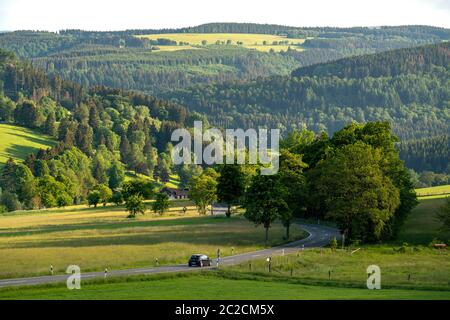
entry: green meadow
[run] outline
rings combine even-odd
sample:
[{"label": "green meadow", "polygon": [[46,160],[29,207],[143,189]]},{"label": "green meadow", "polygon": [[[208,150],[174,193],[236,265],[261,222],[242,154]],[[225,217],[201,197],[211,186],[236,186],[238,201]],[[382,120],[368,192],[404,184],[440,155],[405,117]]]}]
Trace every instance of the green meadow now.
[{"label": "green meadow", "polygon": [[0,168],[4,165],[9,158],[24,160],[28,154],[37,152],[40,149],[47,149],[55,144],[52,139],[45,135],[29,129],[17,126],[6,124],[0,124]]},{"label": "green meadow", "polygon": [[[230,255],[233,247],[236,254],[264,248],[264,232],[262,227],[257,228],[241,216],[234,216],[230,219],[223,216],[199,216],[192,204],[185,201],[177,201],[164,216],[155,215],[149,209],[144,216],[139,216],[134,219],[129,219],[123,207],[112,206],[91,208],[81,206],[58,209],[14,213],[0,216],[0,278],[43,275],[48,274],[49,266],[53,265],[57,273],[64,273],[68,265],[73,264],[79,265],[84,272],[108,269],[119,269],[155,266],[155,258],[162,265],[186,263],[191,254],[200,252],[213,256],[219,246],[224,255]],[[285,231],[281,223],[276,223],[270,230],[270,246],[282,243]],[[292,239],[304,238],[307,234],[295,225],[292,231]],[[187,206],[187,212],[183,213],[182,206]]]},{"label": "green meadow", "polygon": [[433,198],[445,197],[450,196],[450,185],[443,185],[441,186],[437,186],[425,188],[422,188],[416,189],[417,196],[420,198],[435,197]]},{"label": "green meadow", "polygon": [[23,288],[10,288],[0,290],[0,299],[53,299],[58,300],[65,299],[69,300],[84,299],[92,300],[99,299],[132,299],[141,300],[145,299],[158,300],[171,299],[188,300],[228,299],[232,300],[305,299],[399,299],[450,299],[450,291],[427,290],[388,289],[378,290],[369,290],[361,288],[351,288],[302,284],[294,279],[283,279],[267,277],[233,277],[213,272],[207,273],[137,277],[132,277],[118,282],[111,279],[94,282],[86,285],[82,284],[80,290],[67,290],[65,284]]},{"label": "green meadow", "polygon": [[[429,240],[440,236],[444,237],[434,215],[444,199],[422,200],[409,217],[399,239],[395,242],[376,245],[354,245],[344,250],[326,248],[301,251],[291,255],[274,257],[270,274],[266,261],[261,259],[213,271],[203,271],[190,273],[113,278],[83,282],[81,290],[67,290],[64,284],[0,289],[0,299],[215,299],[219,291],[221,299],[450,299],[450,256],[447,250],[438,250],[429,246]],[[0,260],[3,277],[15,275],[9,272],[14,269],[20,274],[45,274],[49,260],[60,259],[57,266],[73,261],[81,262],[83,270],[95,270],[114,264],[116,268],[154,266],[154,256],[159,256],[161,264],[167,264],[184,261],[192,251],[201,251],[211,255],[219,245],[225,255],[230,255],[232,245],[237,253],[262,248],[263,230],[252,225],[239,216],[228,219],[224,217],[197,217],[195,210],[189,203],[173,205],[167,217],[147,215],[134,220],[125,219],[125,213],[121,207],[56,209],[52,211],[0,217],[0,256],[9,258]],[[381,268],[381,290],[372,291],[366,288],[367,267],[374,264]],[[282,241],[283,227],[276,225],[271,231],[272,246]],[[186,218],[179,211],[182,205],[190,205]],[[299,228],[294,230],[296,237],[305,236]]]}]

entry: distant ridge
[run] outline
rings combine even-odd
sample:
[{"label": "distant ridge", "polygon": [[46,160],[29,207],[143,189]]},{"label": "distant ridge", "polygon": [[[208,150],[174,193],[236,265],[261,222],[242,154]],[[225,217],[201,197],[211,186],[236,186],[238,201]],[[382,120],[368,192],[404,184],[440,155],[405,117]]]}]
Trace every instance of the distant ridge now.
[{"label": "distant ridge", "polygon": [[443,42],[445,43],[394,50],[381,53],[372,54],[340,59],[335,61],[316,64],[299,68],[292,72],[292,76],[336,76],[342,78],[361,78],[369,76],[373,77],[388,76],[396,76],[402,74],[429,72],[434,66],[447,67],[450,65],[450,42]]}]

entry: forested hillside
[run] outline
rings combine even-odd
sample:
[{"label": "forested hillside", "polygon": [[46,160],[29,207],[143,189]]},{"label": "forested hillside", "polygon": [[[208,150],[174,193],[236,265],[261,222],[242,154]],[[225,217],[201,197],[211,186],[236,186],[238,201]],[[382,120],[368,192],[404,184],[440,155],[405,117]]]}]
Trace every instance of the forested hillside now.
[{"label": "forested hillside", "polygon": [[441,135],[420,139],[401,142],[398,147],[401,159],[405,161],[406,166],[417,171],[423,171],[446,172],[450,175],[450,134],[447,130],[446,135]]},{"label": "forested hillside", "polygon": [[352,121],[360,122],[385,120],[391,122],[395,133],[403,140],[411,140],[427,138],[448,133],[450,129],[450,116],[448,112],[450,104],[449,67],[450,58],[449,43],[440,44],[346,59],[330,63],[297,70],[295,74],[311,74],[311,76],[292,77],[272,77],[246,82],[239,82],[195,87],[185,90],[178,90],[166,93],[166,97],[185,105],[192,110],[207,114],[211,122],[224,127],[241,127],[245,128],[262,126],[282,128],[286,131],[305,126],[317,132],[324,131],[330,134]]},{"label": "forested hillside", "polygon": [[292,76],[336,76],[342,78],[386,77],[397,76],[403,74],[414,74],[432,72],[434,68],[439,67],[448,68],[449,64],[450,48],[450,43],[446,42],[440,45],[433,45],[420,47],[408,48],[386,52],[381,54],[374,54],[342,59],[332,62],[317,64],[297,69],[292,72]]},{"label": "forested hillside", "polygon": [[[450,39],[450,31],[446,29],[422,26],[367,28],[300,28],[287,26],[233,23],[212,23],[189,28],[152,30],[132,30],[112,32],[102,32],[75,30],[64,30],[58,33],[25,31],[20,31],[0,34],[0,47],[15,52],[19,57],[31,59],[32,63],[50,74],[56,74],[85,86],[104,85],[126,89],[138,90],[149,93],[157,93],[170,89],[189,87],[198,84],[220,83],[236,80],[247,80],[274,75],[286,75],[298,67],[329,61],[345,57],[439,42]],[[195,45],[181,42],[167,41],[163,35],[174,33],[195,33],[208,35],[212,33],[249,34],[263,34],[283,36],[286,40],[297,38],[305,39],[302,45],[288,46],[280,52],[258,52],[235,43]],[[153,41],[136,36],[157,33],[158,39]],[[165,45],[171,45],[170,51],[162,50]]]},{"label": "forested hillside", "polygon": [[23,163],[11,159],[6,162],[0,177],[0,203],[10,211],[22,208],[36,208],[68,205],[86,200],[89,191],[98,188],[99,192],[108,187],[114,189],[121,187],[124,182],[126,169],[164,182],[168,181],[172,169],[170,157],[170,136],[173,130],[193,121],[195,115],[190,115],[184,107],[143,94],[102,87],[87,89],[56,76],[47,77],[43,72],[35,69],[28,63],[19,61],[10,53],[0,50],[0,121],[34,129],[56,139],[59,143],[52,148],[29,154]]}]

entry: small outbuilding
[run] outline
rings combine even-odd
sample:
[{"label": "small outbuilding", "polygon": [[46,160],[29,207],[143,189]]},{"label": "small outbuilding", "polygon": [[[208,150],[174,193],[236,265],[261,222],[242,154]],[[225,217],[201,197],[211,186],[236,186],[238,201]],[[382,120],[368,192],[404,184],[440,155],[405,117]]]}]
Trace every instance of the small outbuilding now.
[{"label": "small outbuilding", "polygon": [[170,197],[168,198],[172,200],[181,199],[188,199],[188,191],[190,191],[186,188],[182,189],[171,188],[165,187],[160,191],[165,193]]}]

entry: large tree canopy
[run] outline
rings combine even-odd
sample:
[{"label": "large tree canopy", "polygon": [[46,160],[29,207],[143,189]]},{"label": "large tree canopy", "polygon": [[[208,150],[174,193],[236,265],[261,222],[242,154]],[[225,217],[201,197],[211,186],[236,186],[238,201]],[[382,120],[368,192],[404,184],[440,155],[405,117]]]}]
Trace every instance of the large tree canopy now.
[{"label": "large tree canopy", "polygon": [[326,218],[336,221],[342,232],[351,239],[358,239],[366,242],[380,239],[384,227],[393,216],[400,203],[400,196],[399,191],[388,176],[383,173],[382,166],[382,153],[377,149],[361,142],[357,142],[338,149],[320,162],[310,173],[315,201],[323,203]]}]

